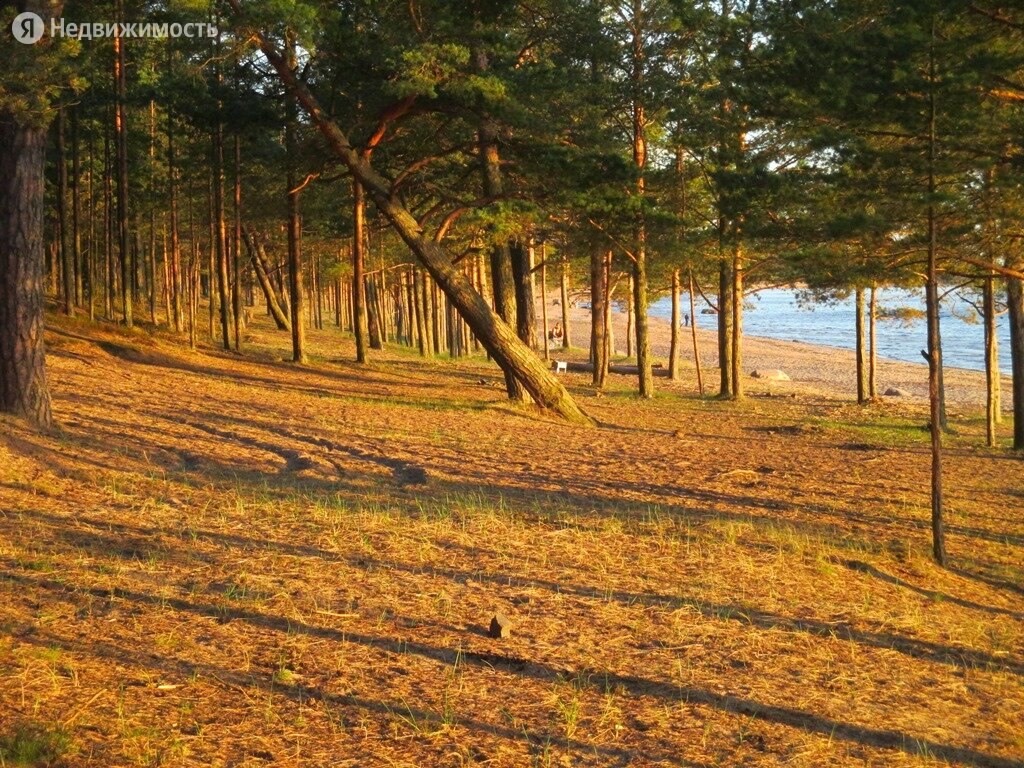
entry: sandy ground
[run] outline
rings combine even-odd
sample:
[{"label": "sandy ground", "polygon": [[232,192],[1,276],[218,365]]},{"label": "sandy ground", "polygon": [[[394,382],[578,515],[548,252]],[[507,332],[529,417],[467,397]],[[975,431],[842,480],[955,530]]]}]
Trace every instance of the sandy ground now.
[{"label": "sandy ground", "polygon": [[[758,369],[780,368],[803,390],[811,389],[822,394],[856,397],[856,364],[854,350],[746,335],[743,346],[744,369],[748,374]],[[876,381],[879,395],[891,387],[903,391],[911,402],[927,399],[927,365],[879,358]],[[958,407],[983,410],[985,406],[985,377],[982,372],[946,367],[945,372],[947,402]],[[698,343],[706,384],[713,392],[717,387],[717,336],[714,316],[698,315]],[[579,305],[583,301],[570,301],[570,339],[574,347],[586,347],[589,339],[590,310]],[[651,317],[650,322],[653,355],[667,361],[670,348],[671,329],[669,320]],[[613,331],[617,353],[626,355],[626,314],[616,310],[613,314]],[[691,331],[687,326],[684,330],[681,360],[692,369],[694,359]],[[561,321],[562,314],[558,299],[554,297],[548,307],[549,327]],[[1011,378],[1004,374],[1002,402],[1004,412],[1011,412]]]}]

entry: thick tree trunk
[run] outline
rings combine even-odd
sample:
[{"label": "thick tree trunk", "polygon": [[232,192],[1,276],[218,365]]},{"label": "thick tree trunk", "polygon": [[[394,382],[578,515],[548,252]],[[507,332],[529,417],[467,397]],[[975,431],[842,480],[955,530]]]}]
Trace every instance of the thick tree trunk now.
[{"label": "thick tree trunk", "polygon": [[530,251],[522,240],[514,240],[509,247],[515,291],[516,323],[518,336],[527,346],[534,350],[538,349],[536,330],[536,313],[530,262]]},{"label": "thick tree trunk", "polygon": [[732,355],[733,351],[732,314],[732,299],[733,291],[732,284],[731,267],[727,260],[722,258],[719,265],[719,295],[717,319],[718,323],[718,351],[720,375],[719,397],[727,398],[732,396],[733,388],[733,383],[732,379],[733,367]]},{"label": "thick tree trunk", "polygon": [[1007,282],[1007,295],[1009,311],[1010,339],[1012,374],[1013,434],[1013,446],[1015,450],[1024,451],[1024,281],[1011,277]]},{"label": "thick tree trunk", "polygon": [[52,424],[50,399],[45,372],[43,278],[44,255],[43,226],[45,149],[48,130],[21,124],[12,114],[0,111],[0,411],[25,417],[43,428]]},{"label": "thick tree trunk", "polygon": [[865,318],[865,294],[863,288],[857,287],[855,291],[856,357],[857,401],[861,404],[868,402],[867,360],[866,349]]}]

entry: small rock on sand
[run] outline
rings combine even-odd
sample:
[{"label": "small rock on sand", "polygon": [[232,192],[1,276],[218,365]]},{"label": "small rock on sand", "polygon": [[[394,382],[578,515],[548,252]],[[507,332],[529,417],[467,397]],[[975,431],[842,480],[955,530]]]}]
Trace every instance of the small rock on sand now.
[{"label": "small rock on sand", "polygon": [[490,624],[488,633],[490,637],[496,639],[509,637],[511,633],[511,621],[503,614],[499,612],[492,617]]},{"label": "small rock on sand", "polygon": [[790,377],[785,372],[780,369],[757,369],[750,374],[754,378],[772,381],[791,381]]}]

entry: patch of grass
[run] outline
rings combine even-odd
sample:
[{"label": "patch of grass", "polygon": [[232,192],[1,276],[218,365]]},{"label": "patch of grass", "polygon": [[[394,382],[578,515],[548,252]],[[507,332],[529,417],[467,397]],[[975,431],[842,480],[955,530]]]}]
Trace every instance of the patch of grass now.
[{"label": "patch of grass", "polygon": [[10,734],[0,736],[0,766],[9,766],[21,768],[40,768],[58,765],[60,760],[73,752],[73,742],[69,733],[59,727],[48,728],[38,724],[23,724],[16,727]]}]

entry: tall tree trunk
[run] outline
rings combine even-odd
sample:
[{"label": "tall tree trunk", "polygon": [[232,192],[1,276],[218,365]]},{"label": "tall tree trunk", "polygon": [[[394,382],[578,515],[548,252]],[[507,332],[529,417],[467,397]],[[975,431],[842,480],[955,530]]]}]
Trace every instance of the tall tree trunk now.
[{"label": "tall tree trunk", "polygon": [[521,340],[532,349],[537,349],[535,303],[531,278],[530,257],[530,252],[523,240],[515,240],[510,245],[511,263],[515,289],[516,322],[517,332]]},{"label": "tall tree trunk", "polygon": [[42,427],[49,427],[52,422],[50,396],[45,372],[43,271],[45,258],[43,225],[46,128],[25,123],[9,112],[0,110],[0,411],[24,417]]},{"label": "tall tree trunk", "polygon": [[425,305],[424,279],[420,269],[414,267],[412,271],[413,275],[413,301],[415,322],[417,334],[417,343],[421,357],[425,357],[430,355],[429,332],[427,328]]},{"label": "tall tree trunk", "polygon": [[669,376],[671,380],[679,380],[680,324],[680,283],[679,268],[673,268],[671,282],[671,331],[669,365]]},{"label": "tall tree trunk", "polygon": [[869,397],[873,400],[877,398],[877,381],[876,377],[877,365],[877,347],[876,330],[877,312],[876,289],[873,285],[870,290],[869,315],[869,330],[870,350],[868,384],[868,391]]},{"label": "tall tree trunk", "polygon": [[168,147],[167,151],[170,237],[170,286],[172,301],[173,327],[179,333],[183,327],[182,288],[183,279],[182,275],[177,184],[176,150],[173,114],[169,108],[167,114],[167,131]]},{"label": "tall tree trunk", "polygon": [[929,62],[929,111],[927,227],[928,231],[926,301],[928,347],[930,426],[932,467],[931,480],[931,505],[934,560],[941,566],[945,566],[946,562],[943,515],[942,471],[942,450],[941,439],[943,424],[942,402],[940,393],[942,364],[939,310],[937,252],[937,228],[935,204],[936,180],[935,170],[936,148],[936,106],[934,89],[935,77],[934,43],[935,37],[935,24],[933,16]]},{"label": "tall tree trunk", "polygon": [[694,358],[699,394],[703,397],[704,391],[701,363],[698,344],[697,325],[697,315],[695,311],[694,289],[695,289],[692,271],[691,269],[688,276],[689,278],[689,303],[691,322],[691,332]]},{"label": "tall tree trunk", "polygon": [[631,273],[627,279],[626,304],[626,327],[625,332],[626,354],[626,358],[632,358],[634,351],[633,347],[635,338],[634,325],[634,278]]},{"label": "tall tree trunk", "polygon": [[606,280],[604,251],[600,246],[594,245],[591,250],[591,361],[593,365],[593,375],[592,382],[595,387],[603,388],[607,369],[606,317],[605,306]]},{"label": "tall tree trunk", "polygon": [[856,358],[857,400],[860,405],[868,402],[867,362],[866,357],[865,310],[865,295],[863,287],[856,287],[855,294]]},{"label": "tall tree trunk", "polygon": [[71,212],[71,221],[72,229],[70,242],[72,250],[72,260],[74,264],[75,286],[75,303],[79,306],[84,305],[84,277],[83,252],[80,221],[81,212],[80,189],[81,177],[79,127],[79,105],[71,108],[71,132],[72,174],[71,195],[72,199]]},{"label": "tall tree trunk", "polygon": [[352,238],[353,292],[354,331],[356,346],[356,362],[366,363],[368,359],[369,334],[365,277],[365,197],[362,185],[354,176],[352,182],[353,204],[353,234]]},{"label": "tall tree trunk", "polygon": [[646,65],[645,38],[648,31],[645,27],[645,12],[643,0],[633,0],[631,17],[632,45],[631,75],[632,95],[632,145],[633,161],[638,173],[634,193],[641,202],[637,209],[634,225],[634,234],[631,293],[634,316],[635,342],[638,373],[638,390],[641,397],[648,398],[653,397],[654,389],[648,323],[647,233],[646,220],[642,202],[645,195],[645,176],[648,154],[646,105],[644,99],[646,84],[645,69]]},{"label": "tall tree trunk", "polygon": [[541,243],[541,263],[540,267],[541,283],[541,292],[542,322],[544,358],[546,361],[550,359],[550,353],[548,319],[547,282],[546,276],[547,272],[546,243]]},{"label": "tall tree trunk", "polygon": [[56,137],[57,156],[56,161],[58,182],[56,196],[56,206],[58,222],[59,248],[62,282],[61,287],[62,309],[66,315],[73,315],[75,303],[75,269],[72,250],[70,242],[67,210],[68,192],[68,183],[65,117],[66,109],[62,106],[58,109]]},{"label": "tall tree trunk", "polygon": [[563,333],[562,342],[562,348],[567,350],[571,347],[570,332],[571,323],[570,318],[568,278],[568,260],[563,256],[561,263],[560,296]]},{"label": "tall tree trunk", "polygon": [[734,246],[733,257],[732,282],[732,342],[731,357],[732,373],[731,378],[733,399],[742,399],[744,395],[744,381],[742,373],[743,308],[744,300],[744,267],[742,246],[738,243]]},{"label": "tall tree trunk", "polygon": [[1009,312],[1010,340],[1012,375],[1013,435],[1013,449],[1020,451],[1024,450],[1024,281],[1010,277],[1007,281],[1007,296]]},{"label": "tall tree trunk", "polygon": [[242,270],[241,247],[241,159],[240,138],[237,132],[233,136],[234,153],[233,214],[233,225],[232,248],[233,266],[232,270],[233,284],[232,288],[235,350],[240,352],[242,344],[243,319],[241,274]]},{"label": "tall tree trunk", "polygon": [[104,130],[104,288],[104,316],[107,320],[114,321],[115,274],[113,256],[113,238],[115,217],[113,211],[114,202],[113,185],[113,166],[111,152],[111,138],[109,130]]},{"label": "tall tree trunk", "polygon": [[[149,108],[149,136],[150,140],[149,153],[149,177],[151,191],[153,198],[149,201],[148,244],[147,263],[150,277],[149,296],[150,321],[155,327],[158,323],[156,310],[157,298],[156,238],[156,108],[154,99],[150,99]],[[165,239],[164,256],[164,290],[165,300],[169,293],[169,271],[166,259],[167,255],[166,241]],[[172,326],[172,318],[169,311],[167,315],[168,326]]]},{"label": "tall tree trunk", "polygon": [[[117,236],[121,270],[122,320],[127,327],[133,327],[133,307],[131,257],[129,247],[128,206],[128,162],[126,97],[125,47],[123,38],[115,33],[114,42],[115,123],[115,142],[117,189]],[[125,18],[123,0],[117,0],[116,6],[117,22],[123,22]]]},{"label": "tall tree trunk", "polygon": [[[296,168],[298,160],[297,135],[297,100],[291,92],[286,99],[287,202],[287,231],[291,326],[293,347],[293,361],[299,363],[306,362],[305,342],[304,295],[302,261],[300,247],[300,228],[299,197],[301,193],[298,187]],[[290,76],[295,78],[297,70],[296,37],[295,31],[288,29],[285,36],[285,65]]]},{"label": "tall tree trunk", "polygon": [[719,268],[719,295],[717,319],[720,379],[719,396],[724,398],[731,397],[733,390],[733,361],[732,302],[733,292],[731,266],[724,256],[720,257]]},{"label": "tall tree trunk", "polygon": [[983,316],[985,335],[985,350],[986,388],[986,430],[987,446],[994,447],[997,442],[996,428],[1000,417],[1000,390],[1001,386],[998,353],[998,340],[996,330],[995,289],[995,273],[990,271],[985,279],[983,287]]}]

